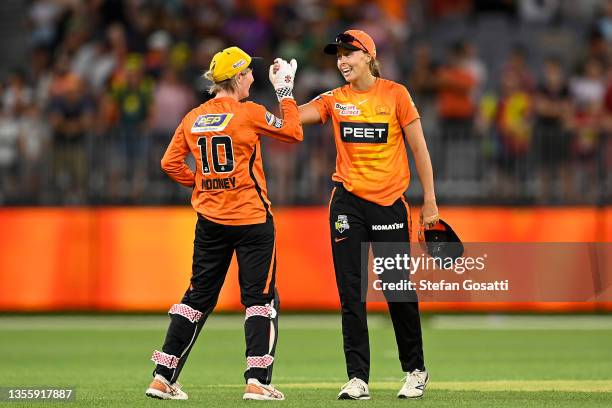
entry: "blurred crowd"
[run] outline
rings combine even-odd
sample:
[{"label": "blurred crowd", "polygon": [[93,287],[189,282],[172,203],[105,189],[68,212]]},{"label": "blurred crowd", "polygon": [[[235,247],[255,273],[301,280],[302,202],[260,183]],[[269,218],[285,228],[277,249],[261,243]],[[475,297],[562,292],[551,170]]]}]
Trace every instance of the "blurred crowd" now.
[{"label": "blurred crowd", "polygon": [[[334,59],[323,56],[322,47],[340,32],[352,27],[363,29],[375,38],[384,77],[406,84],[420,112],[433,163],[439,203],[455,204],[609,204],[612,200],[612,0],[421,0],[385,1],[329,0],[259,0],[30,0],[23,31],[28,41],[28,57],[21,65],[5,68],[0,81],[0,205],[185,204],[191,192],[171,182],[161,171],[159,161],[178,123],[186,112],[209,98],[202,75],[215,52],[233,44],[270,62],[276,57],[296,58],[299,62],[295,95],[299,104],[342,84]],[[263,156],[270,198],[277,205],[324,204],[328,198],[336,151],[329,126],[306,127],[304,144],[288,145],[265,139]],[[257,72],[251,98],[274,111],[277,104],[265,69]],[[408,197],[417,201],[420,192],[416,175]]]}]

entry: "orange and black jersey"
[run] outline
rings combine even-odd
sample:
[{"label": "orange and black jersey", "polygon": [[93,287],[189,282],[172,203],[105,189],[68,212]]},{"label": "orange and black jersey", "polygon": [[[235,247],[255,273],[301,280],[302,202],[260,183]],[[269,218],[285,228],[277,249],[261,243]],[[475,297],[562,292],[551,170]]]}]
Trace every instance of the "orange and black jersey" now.
[{"label": "orange and black jersey", "polygon": [[[211,221],[226,225],[242,225],[263,223],[271,212],[271,206],[267,196],[267,191],[261,156],[260,135],[268,136],[287,142],[299,142],[303,140],[303,134],[296,102],[292,99],[283,99],[281,103],[282,119],[274,116],[262,106],[252,102],[240,102],[231,98],[223,97],[210,100],[194,109],[185,116],[177,128],[161,162],[163,170],[173,179],[184,186],[193,187],[191,203],[195,210]],[[185,159],[190,151],[196,160],[196,169],[195,173],[185,164]]]},{"label": "orange and black jersey", "polygon": [[403,128],[420,117],[406,88],[393,81],[377,78],[373,86],[368,91],[357,91],[346,85],[320,95],[311,102],[318,110],[324,124],[330,117],[333,122],[335,143],[337,148],[336,170],[331,179],[342,183],[347,190],[364,199],[385,206],[392,205],[408,188],[410,176],[406,149],[404,139]]}]

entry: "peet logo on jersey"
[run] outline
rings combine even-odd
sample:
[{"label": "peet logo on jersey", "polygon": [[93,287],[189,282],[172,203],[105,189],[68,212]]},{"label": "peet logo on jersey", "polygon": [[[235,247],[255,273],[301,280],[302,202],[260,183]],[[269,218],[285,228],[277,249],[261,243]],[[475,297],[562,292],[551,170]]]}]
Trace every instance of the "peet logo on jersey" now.
[{"label": "peet logo on jersey", "polygon": [[373,231],[378,231],[397,230],[401,229],[404,227],[404,223],[393,223],[393,224],[373,225],[371,226]]},{"label": "peet logo on jersey", "polygon": [[341,138],[343,142],[352,143],[371,143],[375,144],[380,143],[387,143],[389,123],[371,123],[349,122],[340,122],[340,128]]},{"label": "peet logo on jersey", "polygon": [[223,113],[219,114],[211,114],[201,115],[197,118],[192,127],[191,132],[194,133],[215,132],[224,130],[229,123],[233,116],[233,113]]},{"label": "peet logo on jersey", "polygon": [[334,108],[335,109],[340,111],[338,115],[345,116],[357,116],[361,115],[361,112],[355,105],[351,104],[347,104],[335,103]]}]

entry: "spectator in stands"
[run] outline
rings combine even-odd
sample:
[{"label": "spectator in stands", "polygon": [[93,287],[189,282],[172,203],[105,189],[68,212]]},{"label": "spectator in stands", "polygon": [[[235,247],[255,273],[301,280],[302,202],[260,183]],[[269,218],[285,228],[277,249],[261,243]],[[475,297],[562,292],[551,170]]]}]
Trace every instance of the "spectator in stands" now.
[{"label": "spectator in stands", "polygon": [[80,203],[86,198],[88,173],[86,145],[88,135],[92,131],[95,106],[93,102],[86,94],[81,80],[75,74],[68,74],[62,81],[61,93],[57,94],[50,102],[49,111],[49,117],[53,130],[53,178],[58,197],[68,203]]},{"label": "spectator in stands", "polygon": [[528,164],[527,160],[531,141],[531,124],[532,102],[531,96],[523,87],[520,79],[514,71],[507,71],[501,79],[501,92],[495,110],[493,129],[493,136],[497,145],[496,158],[498,170],[497,181],[494,187],[497,197],[515,202],[526,196],[524,190],[528,172]]},{"label": "spectator in stands", "polygon": [[138,198],[143,192],[147,185],[146,170],[146,161],[149,144],[148,136],[150,115],[154,82],[150,77],[144,77],[142,56],[138,54],[132,54],[128,58],[122,70],[116,74],[111,95],[117,114],[117,126],[115,130],[115,135],[118,139],[118,151],[116,155],[118,168],[119,180],[114,180],[120,183],[124,182],[128,185],[117,185],[121,194],[125,193],[133,199]]},{"label": "spectator in stands", "polygon": [[38,105],[32,104],[24,109],[19,122],[19,136],[20,158],[19,162],[20,170],[21,199],[33,203],[44,203],[45,197],[46,186],[50,181],[50,177],[51,173],[50,169],[51,133],[51,128]]},{"label": "spectator in stands", "polygon": [[31,62],[28,67],[28,76],[30,79],[30,84],[32,85],[33,101],[35,103],[40,107],[45,107],[48,103],[50,95],[50,88],[53,78],[53,67],[50,50],[46,47],[41,46],[33,49],[32,54]]},{"label": "spectator in stands", "polygon": [[[163,194],[169,202],[184,202],[183,190],[168,192],[167,186],[151,185],[145,168],[158,168],[155,150],[146,148],[150,128],[161,137],[164,117],[155,112],[180,110],[181,100],[175,106],[170,100],[177,87],[188,86],[194,99],[202,102],[208,98],[201,75],[215,51],[231,41],[258,56],[279,55],[300,60],[301,75],[294,91],[297,99],[307,100],[341,84],[334,61],[311,56],[342,26],[369,25],[382,39],[380,52],[387,75],[407,80],[425,128],[432,129],[431,152],[440,181],[440,198],[463,202],[464,198],[456,193],[468,191],[477,199],[486,199],[486,186],[469,166],[507,167],[494,148],[493,139],[506,151],[517,143],[502,143],[515,138],[471,138],[475,106],[483,106],[482,131],[499,128],[504,135],[535,134],[530,150],[542,188],[539,199],[551,203],[555,174],[572,173],[582,185],[574,191],[586,191],[585,183],[603,192],[607,186],[601,182],[612,164],[612,143],[607,142],[612,129],[612,85],[606,84],[603,72],[609,68],[612,0],[567,1],[551,0],[471,0],[389,1],[342,0],[325,3],[306,1],[291,2],[265,1],[111,0],[81,1],[33,0],[27,3],[29,49],[22,68],[23,79],[0,77],[0,108],[16,113],[16,121],[52,123],[63,115],[57,101],[65,101],[75,73],[89,95],[85,116],[97,115],[92,130],[101,136],[91,138],[96,155],[87,162],[85,173],[90,180],[88,198],[74,192],[78,171],[64,159],[44,154],[37,163],[38,141],[19,154],[31,154],[24,169],[26,180],[15,193],[32,201],[68,197],[71,202],[156,203]],[[334,161],[335,147],[314,127],[297,153],[265,145],[275,153],[267,156],[272,197],[282,188],[278,202],[316,204],[324,203],[329,185],[327,174]],[[561,137],[550,147],[559,117],[555,114],[559,96],[546,79],[537,88],[532,71],[540,61],[526,56],[526,48],[516,45],[500,72],[497,68],[498,55],[517,41],[528,45],[531,55],[538,56],[555,47],[563,51],[564,61],[582,67],[569,83],[569,101],[576,110],[565,118],[572,125],[570,141]],[[433,61],[441,44],[461,34],[473,41],[453,50],[439,70]],[[33,167],[43,166],[46,156],[63,175],[53,183],[35,180]],[[512,98],[489,95],[508,75],[518,88]],[[65,152],[66,137],[54,127],[50,150]],[[518,107],[531,105],[523,91],[534,96],[534,122]],[[39,182],[45,191],[38,199],[25,190]],[[143,55],[138,69],[125,69],[134,65],[131,53]],[[560,141],[565,140],[571,150],[569,164],[562,160],[567,150]],[[592,200],[593,194],[575,195],[576,200]],[[545,64],[545,79],[557,75]],[[31,102],[39,106],[42,117],[30,109]],[[561,202],[568,202],[563,181]],[[519,123],[524,123],[525,132],[513,130]],[[253,89],[255,99],[268,97]],[[482,51],[482,62],[475,52],[477,44]],[[0,72],[6,72],[9,67],[0,62]],[[505,171],[507,181],[516,176]],[[296,186],[291,192],[281,186]],[[284,176],[275,178],[276,170]],[[498,115],[507,119],[496,121]]]},{"label": "spectator in stands", "polygon": [[604,120],[603,124],[604,138],[602,142],[602,148],[601,153],[602,157],[600,169],[602,176],[602,184],[601,188],[603,196],[603,202],[610,202],[612,199],[612,118],[612,67],[608,67],[607,74],[606,92],[604,96]]},{"label": "spectator in stands", "polygon": [[467,130],[473,117],[475,109],[472,93],[476,84],[476,80],[472,74],[465,66],[465,57],[463,45],[457,42],[449,51],[447,63],[439,68],[436,76],[435,83],[438,93],[438,113],[443,122],[443,129],[448,127],[450,125],[452,132],[456,134],[458,129],[462,129],[464,134],[470,133]]},{"label": "spectator in stands", "polygon": [[129,53],[128,43],[124,26],[118,23],[114,23],[106,28],[106,37],[114,63],[115,70],[120,70],[124,65],[128,57]]},{"label": "spectator in stands", "polygon": [[518,85],[527,92],[531,92],[535,91],[536,83],[535,78],[527,62],[527,48],[520,44],[514,44],[502,69],[502,77],[509,76],[516,78]]},{"label": "spectator in stands", "polygon": [[590,31],[588,38],[588,43],[586,47],[583,47],[584,51],[579,56],[578,65],[582,65],[587,61],[594,59],[598,61],[604,67],[609,65],[611,61],[610,58],[610,51],[609,44],[599,28],[595,27]]},{"label": "spectator in stands", "polygon": [[433,59],[431,45],[427,43],[420,43],[413,47],[412,53],[413,57],[408,78],[408,86],[411,91],[411,95],[418,105],[421,112],[423,104],[429,105],[432,103],[436,93],[436,78],[435,71],[436,67]]},{"label": "spectator in stands", "polygon": [[22,70],[14,70],[10,76],[6,87],[2,95],[2,100],[3,108],[12,116],[20,114],[33,100],[33,93],[26,81],[25,74]]},{"label": "spectator in stands", "polygon": [[462,64],[467,71],[470,72],[475,81],[473,99],[478,100],[483,92],[487,79],[487,68],[485,64],[479,56],[478,47],[473,42],[465,41],[462,44],[464,57]]},{"label": "spectator in stands", "polygon": [[[535,156],[535,163],[539,171],[538,201],[547,204],[551,202],[551,193],[554,198],[555,192],[560,192],[561,202],[567,202],[571,195],[571,183],[569,162],[570,150],[570,135],[568,131],[568,122],[571,118],[572,110],[567,79],[566,80],[561,62],[558,58],[548,58],[545,62],[542,81],[538,87],[535,97],[534,106],[535,125],[534,144],[532,152]],[[557,187],[554,180],[557,175],[561,179]]]},{"label": "spectator in stands", "polygon": [[33,46],[51,46],[57,41],[58,37],[57,33],[60,19],[65,10],[65,6],[61,2],[45,0],[35,0],[29,8],[28,22],[30,33],[30,41]]},{"label": "spectator in stands", "polygon": [[574,162],[576,182],[579,189],[578,193],[582,200],[591,203],[596,203],[598,192],[602,182],[599,176],[599,167],[604,145],[604,132],[605,116],[604,112],[605,82],[603,66],[599,59],[593,57],[586,60],[579,73],[570,81],[570,92],[573,98],[575,108],[572,123],[574,142],[572,147]]},{"label": "spectator in stands", "polygon": [[19,123],[15,116],[2,106],[0,110],[0,204],[10,203],[19,195],[18,172],[18,164],[19,154],[18,149],[19,127]]},{"label": "spectator in stands", "polygon": [[453,151],[459,144],[472,143],[472,129],[475,110],[475,104],[473,98],[476,84],[476,80],[470,71],[465,66],[465,56],[463,43],[457,42],[449,49],[447,62],[438,69],[435,80],[435,85],[437,89],[437,100],[438,116],[440,120],[441,142],[441,151],[446,155],[442,157],[434,153],[434,164],[438,174],[447,179],[452,178],[455,174],[452,170],[457,158]]},{"label": "spectator in stands", "polygon": [[574,134],[573,153],[576,184],[579,189],[578,193],[582,201],[591,204],[595,204],[598,198],[599,190],[603,185],[599,172],[599,161],[604,145],[604,134],[603,130],[604,118],[601,102],[595,102],[593,101],[577,109],[573,117],[572,129]]},{"label": "spectator in stands", "polygon": [[61,53],[56,56],[54,63],[48,89],[48,95],[46,95],[46,99],[50,101],[55,98],[62,98],[66,91],[66,89],[74,84],[74,78],[75,74],[70,71],[70,59],[69,54]]},{"label": "spectator in stands", "polygon": [[605,92],[605,88],[604,69],[601,61],[596,58],[589,58],[584,63],[576,75],[570,81],[570,89],[571,95],[579,109],[592,105],[597,105],[601,106]]},{"label": "spectator in stands", "polygon": [[[411,63],[407,79],[407,86],[415,103],[419,108],[419,113],[421,117],[421,121],[424,129],[438,129],[438,118],[436,110],[436,98],[437,94],[436,81],[436,72],[437,68],[433,58],[431,44],[423,42],[416,45],[412,48],[412,56]],[[434,160],[436,171],[440,171],[439,163],[445,158],[441,155],[440,136],[437,132],[431,132],[429,138],[428,143],[432,160]],[[437,177],[442,174],[436,174]]]},{"label": "spectator in stands", "polygon": [[145,62],[146,72],[154,78],[159,79],[164,69],[168,64],[170,59],[170,53],[172,45],[172,39],[169,33],[163,30],[158,30],[149,36],[148,41],[148,51],[145,57]]},{"label": "spectator in stands", "polygon": [[[178,71],[171,67],[166,67],[163,72],[160,79],[155,88],[153,95],[151,109],[150,132],[150,148],[148,154],[147,163],[152,164],[156,164],[159,159],[164,153],[169,141],[174,133],[176,126],[195,103],[192,91],[180,80]],[[157,179],[166,177],[160,170],[159,165],[148,165],[148,172],[150,178]]]},{"label": "spectator in stands", "polygon": [[115,68],[116,64],[116,60],[110,48],[110,44],[105,37],[95,37],[88,43],[79,49],[75,55],[71,66],[71,70],[81,77],[88,85],[89,89],[98,94],[104,91]]}]

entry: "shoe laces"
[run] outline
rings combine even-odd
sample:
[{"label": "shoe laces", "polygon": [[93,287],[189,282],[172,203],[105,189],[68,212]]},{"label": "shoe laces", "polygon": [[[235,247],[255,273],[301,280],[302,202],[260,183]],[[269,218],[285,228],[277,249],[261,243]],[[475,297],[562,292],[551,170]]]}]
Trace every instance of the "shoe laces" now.
[{"label": "shoe laces", "polygon": [[363,390],[365,390],[365,388],[363,385],[362,380],[359,379],[355,377],[350,380],[342,386],[342,389],[344,389],[350,386],[351,387],[358,387]]},{"label": "shoe laces", "polygon": [[419,370],[413,370],[412,372],[406,373],[406,375],[402,380],[402,382],[406,382],[408,385],[412,386],[421,385],[424,383],[424,379],[421,378],[421,374],[424,374],[424,372]]},{"label": "shoe laces", "polygon": [[282,395],[282,393],[276,389],[274,385],[272,384],[260,384],[260,385],[263,389],[267,391],[273,395],[278,396]]},{"label": "shoe laces", "polygon": [[182,387],[182,386],[180,383],[176,382],[175,383],[169,384],[168,385],[168,386],[170,390],[170,394],[174,395],[178,394]]}]

